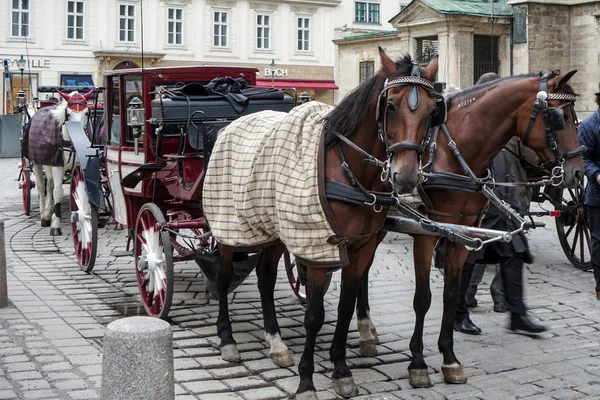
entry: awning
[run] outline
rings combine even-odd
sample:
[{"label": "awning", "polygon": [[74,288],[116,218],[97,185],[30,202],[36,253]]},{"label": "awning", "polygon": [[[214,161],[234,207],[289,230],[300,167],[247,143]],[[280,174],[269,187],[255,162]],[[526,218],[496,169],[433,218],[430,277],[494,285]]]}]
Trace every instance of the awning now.
[{"label": "awning", "polygon": [[[278,88],[288,88],[305,89],[328,90],[335,90],[339,89],[334,80],[291,80],[277,79],[277,77],[274,81],[273,87]],[[257,78],[256,85],[262,87],[272,87],[272,80],[269,78]]]}]

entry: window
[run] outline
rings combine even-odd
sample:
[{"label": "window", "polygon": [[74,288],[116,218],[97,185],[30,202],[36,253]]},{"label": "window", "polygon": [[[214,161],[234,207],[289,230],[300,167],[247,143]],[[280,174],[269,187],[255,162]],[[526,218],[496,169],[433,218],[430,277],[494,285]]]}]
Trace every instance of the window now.
[{"label": "window", "polygon": [[183,8],[168,8],[168,44],[175,45],[183,45]]},{"label": "window", "polygon": [[93,87],[94,83],[92,77],[92,75],[88,74],[61,74],[61,86],[74,86]]},{"label": "window", "polygon": [[12,37],[29,37],[29,7],[30,5],[29,0],[12,0]]},{"label": "window", "polygon": [[421,66],[426,66],[433,57],[438,54],[438,36],[428,36],[430,37],[417,38],[417,60]]},{"label": "window", "polygon": [[473,75],[474,82],[477,82],[482,75],[489,72],[499,73],[500,63],[500,41],[498,36],[474,35],[473,42],[474,56],[474,77]]},{"label": "window", "polygon": [[257,49],[261,49],[266,50],[270,49],[270,15],[262,15],[258,14],[257,17]]},{"label": "window", "polygon": [[119,41],[124,42],[135,42],[135,5],[125,5],[121,4],[123,5],[119,5]]},{"label": "window", "polygon": [[84,40],[84,1],[67,1],[67,39],[76,40]]},{"label": "window", "polygon": [[227,47],[228,23],[228,13],[226,12],[215,11],[214,14],[213,42],[213,47]]},{"label": "window", "polygon": [[298,17],[297,51],[310,51],[310,18],[304,17]]},{"label": "window", "polygon": [[379,1],[369,0],[364,1],[355,1],[355,22],[363,23],[367,23],[380,24],[380,6]]},{"label": "window", "polygon": [[359,63],[360,67],[360,73],[359,82],[361,83],[372,77],[374,74],[374,61],[365,61]]}]

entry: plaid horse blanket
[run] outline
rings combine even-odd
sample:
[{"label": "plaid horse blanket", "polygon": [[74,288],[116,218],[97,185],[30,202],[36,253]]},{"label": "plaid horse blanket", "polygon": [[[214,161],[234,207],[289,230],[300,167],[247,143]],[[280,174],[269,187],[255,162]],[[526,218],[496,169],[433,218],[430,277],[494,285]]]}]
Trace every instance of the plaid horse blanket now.
[{"label": "plaid horse blanket", "polygon": [[219,132],[206,174],[203,190],[203,209],[213,235],[219,242],[227,246],[252,248],[281,240],[292,254],[309,265],[332,266],[343,266],[345,262],[345,247],[327,241],[336,236],[328,220],[322,204],[325,200],[323,184],[320,192],[319,185],[323,172],[319,173],[318,162],[322,133],[321,119],[332,108],[325,104],[313,101],[294,108],[288,113],[264,111],[241,117]]},{"label": "plaid horse blanket", "polygon": [[23,145],[23,155],[32,162],[39,165],[54,166],[64,166],[63,148],[62,127],[57,125],[57,122],[51,112],[54,107],[44,107],[36,112],[31,118],[30,122],[24,134]]}]

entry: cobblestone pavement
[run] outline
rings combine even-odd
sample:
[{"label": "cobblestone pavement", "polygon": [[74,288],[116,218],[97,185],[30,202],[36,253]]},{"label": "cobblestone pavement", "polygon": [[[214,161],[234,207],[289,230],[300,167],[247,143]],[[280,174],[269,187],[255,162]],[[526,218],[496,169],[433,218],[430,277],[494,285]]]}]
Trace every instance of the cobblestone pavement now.
[{"label": "cobblestone pavement", "polygon": [[[494,268],[488,268],[478,297],[480,306],[473,310],[472,318],[485,332],[479,336],[455,335],[455,349],[469,379],[464,385],[445,385],[440,371],[441,361],[436,342],[440,324],[443,277],[434,269],[432,279],[433,302],[425,324],[426,360],[431,370],[434,388],[414,390],[408,385],[409,341],[413,327],[412,297],[414,292],[411,239],[402,235],[389,235],[378,250],[371,274],[371,313],[382,341],[376,358],[359,358],[356,322],[352,322],[347,354],[362,399],[452,399],[465,398],[498,399],[526,398],[535,399],[600,398],[600,334],[598,327],[600,312],[593,294],[593,274],[578,271],[568,263],[560,248],[552,220],[544,219],[548,227],[535,230],[529,237],[536,260],[525,272],[525,289],[530,313],[549,327],[550,331],[537,338],[513,334],[506,329],[508,314],[493,313],[489,289]],[[17,160],[0,159],[0,217],[5,220],[10,306],[0,310],[0,399],[91,399],[100,397],[103,328],[109,323],[124,316],[142,314],[131,257],[114,257],[113,252],[125,250],[126,234],[111,227],[101,228],[97,263],[92,275],[79,270],[75,261],[69,227],[63,223],[63,237],[50,238],[48,228],[40,228],[37,211],[30,217],[23,216],[20,193],[16,184]],[[215,346],[217,303],[205,300],[203,280],[195,263],[175,264],[176,292],[170,317],[173,329],[177,399],[223,399],[258,400],[286,398],[295,392],[298,382],[297,367],[276,368],[270,360],[263,339],[259,297],[254,274],[230,296],[234,332],[241,352],[242,363],[232,364],[222,361]],[[282,271],[276,286],[275,298],[283,339],[293,351],[297,365],[304,341],[303,307],[294,296]],[[317,344],[315,381],[321,400],[337,398],[331,388],[328,348],[334,329],[339,286],[338,271],[326,297],[326,319]]]}]

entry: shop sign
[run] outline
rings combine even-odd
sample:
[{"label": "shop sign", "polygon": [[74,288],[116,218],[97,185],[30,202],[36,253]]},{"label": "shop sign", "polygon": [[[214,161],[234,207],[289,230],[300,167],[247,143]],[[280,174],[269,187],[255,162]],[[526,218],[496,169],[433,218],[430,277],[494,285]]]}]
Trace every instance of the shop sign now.
[{"label": "shop sign", "polygon": [[[28,68],[46,69],[50,69],[51,67],[51,60],[47,59],[29,59],[27,64]],[[18,69],[18,63],[17,65],[18,58],[14,58],[16,59],[7,59],[9,60],[11,69]]]},{"label": "shop sign", "polygon": [[286,69],[281,69],[279,68],[275,69],[265,68],[264,72],[264,76],[267,77],[275,76],[276,77],[287,77],[288,75],[288,70]]}]

